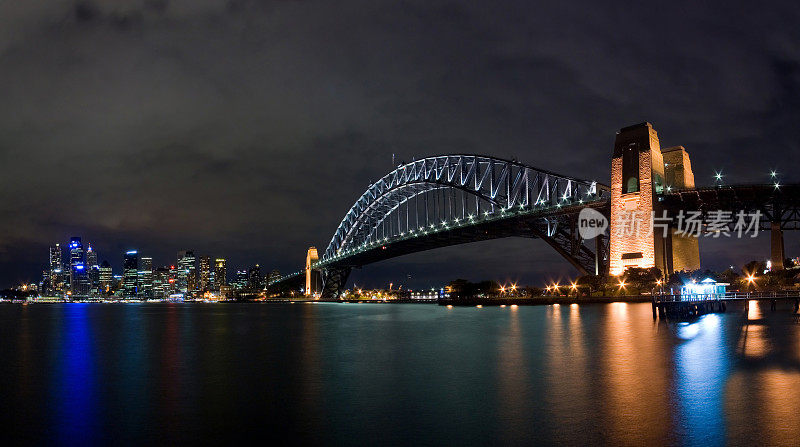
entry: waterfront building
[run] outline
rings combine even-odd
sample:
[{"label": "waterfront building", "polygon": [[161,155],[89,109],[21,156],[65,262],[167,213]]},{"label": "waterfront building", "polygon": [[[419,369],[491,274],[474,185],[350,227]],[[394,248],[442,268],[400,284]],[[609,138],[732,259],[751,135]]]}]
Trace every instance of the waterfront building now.
[{"label": "waterfront building", "polygon": [[123,297],[130,299],[137,297],[137,285],[139,265],[139,261],[138,250],[127,251],[124,257],[122,285],[123,291]]},{"label": "waterfront building", "polygon": [[702,299],[719,299],[724,297],[726,293],[726,288],[731,284],[718,282],[711,278],[707,278],[699,282],[691,281],[681,287],[681,300]]},{"label": "waterfront building", "polygon": [[177,291],[184,293],[196,290],[197,283],[196,259],[192,250],[183,250],[178,252],[177,259],[178,276],[177,281]]},{"label": "waterfront building", "polygon": [[212,289],[212,277],[211,262],[210,257],[205,255],[199,257],[199,287],[200,291],[206,291]]},{"label": "waterfront building", "polygon": [[141,300],[146,300],[152,298],[152,257],[141,257],[139,260],[139,265],[137,273],[137,297]]},{"label": "waterfront building", "polygon": [[227,285],[227,276],[226,259],[222,258],[216,258],[214,265],[214,275],[213,280],[215,289],[219,289]]}]

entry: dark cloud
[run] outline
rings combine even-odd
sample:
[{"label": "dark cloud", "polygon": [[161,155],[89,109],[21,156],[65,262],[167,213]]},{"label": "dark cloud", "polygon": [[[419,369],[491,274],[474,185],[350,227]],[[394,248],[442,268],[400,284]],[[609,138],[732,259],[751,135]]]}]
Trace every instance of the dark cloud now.
[{"label": "dark cloud", "polygon": [[[566,174],[607,181],[614,130],[647,119],[655,124],[663,145],[683,144],[691,153],[698,183],[708,182],[714,169],[724,169],[730,181],[760,181],[771,167],[789,173],[798,165],[800,60],[800,9],[793,3],[751,4],[672,2],[644,7],[638,3],[435,2],[311,1],[118,0],[112,1],[33,0],[0,4],[0,211],[2,283],[33,277],[46,259],[46,245],[76,234],[97,243],[102,255],[118,267],[123,249],[136,247],[167,264],[181,247],[228,257],[236,267],[256,262],[286,270],[300,266],[307,245],[325,246],[344,213],[370,183],[391,169],[392,154],[402,161],[438,153],[475,152],[507,157]],[[448,265],[442,276],[481,276],[503,271],[530,282],[570,268],[539,242],[523,240],[484,245],[504,249],[508,256],[493,260],[491,271],[471,267],[482,254],[469,246],[422,254],[365,269],[361,274],[387,280],[393,268],[421,272],[426,262]],[[741,253],[710,247],[709,265],[743,261]],[[750,245],[766,255],[766,241]]]}]

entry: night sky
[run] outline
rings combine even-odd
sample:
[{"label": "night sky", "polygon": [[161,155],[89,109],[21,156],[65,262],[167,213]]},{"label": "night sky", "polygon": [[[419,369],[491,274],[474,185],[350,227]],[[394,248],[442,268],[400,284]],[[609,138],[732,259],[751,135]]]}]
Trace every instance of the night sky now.
[{"label": "night sky", "polygon": [[[342,217],[369,184],[392,169],[392,153],[398,161],[445,153],[478,153],[510,158],[564,174],[608,183],[614,134],[621,127],[645,121],[653,122],[663,147],[681,144],[690,152],[697,184],[711,184],[715,170],[723,170],[726,183],[767,182],[769,169],[778,169],[784,182],[800,181],[800,2],[669,2],[645,6],[643,2],[558,1],[548,6],[527,0],[466,2],[345,0],[319,1],[118,0],[114,1],[27,0],[0,3],[0,287],[40,278],[49,245],[80,235],[119,271],[124,251],[135,248],[159,265],[173,263],[180,248],[229,259],[229,272],[259,262],[264,270],[292,271],[301,267],[309,244],[324,250]],[[506,279],[541,285],[545,279],[578,275],[543,242],[514,238],[426,252],[366,267],[350,277],[360,285],[380,285],[390,281],[416,287],[437,284],[456,277]],[[701,243],[703,266],[718,268],[769,256],[769,236],[754,241]],[[800,255],[798,236],[786,233],[787,255]]]}]

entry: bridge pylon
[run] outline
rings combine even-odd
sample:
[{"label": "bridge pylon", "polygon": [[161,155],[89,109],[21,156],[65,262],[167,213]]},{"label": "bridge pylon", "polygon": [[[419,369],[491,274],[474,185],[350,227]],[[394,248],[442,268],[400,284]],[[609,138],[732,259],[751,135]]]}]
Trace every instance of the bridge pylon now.
[{"label": "bridge pylon", "polygon": [[780,221],[773,221],[771,224],[771,254],[770,258],[772,270],[783,270],[785,257],[784,246],[783,232]]},{"label": "bridge pylon", "polygon": [[674,228],[668,227],[666,237],[662,229],[654,225],[654,221],[663,215],[657,197],[669,189],[694,187],[694,180],[688,155],[683,147],[668,148],[662,152],[657,133],[649,122],[623,128],[617,132],[612,161],[611,206],[609,270],[611,275],[618,275],[631,267],[647,268],[658,267],[666,276],[676,270],[692,270],[700,268],[698,239],[676,233]]},{"label": "bridge pylon", "polygon": [[306,297],[317,296],[321,293],[322,283],[321,273],[319,269],[312,268],[314,263],[316,263],[319,259],[318,252],[316,248],[312,246],[308,249],[307,253],[305,271],[305,285],[304,292]]}]

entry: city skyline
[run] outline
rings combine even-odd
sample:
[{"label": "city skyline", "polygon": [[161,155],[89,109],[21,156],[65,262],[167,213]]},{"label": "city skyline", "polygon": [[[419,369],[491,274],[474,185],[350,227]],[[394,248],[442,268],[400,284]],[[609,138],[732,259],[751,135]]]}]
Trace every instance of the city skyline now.
[{"label": "city skyline", "polygon": [[136,250],[128,250],[120,255],[123,260],[116,274],[108,260],[100,256],[92,244],[77,236],[69,238],[66,254],[61,247],[61,243],[56,243],[50,247],[47,259],[39,281],[24,284],[37,285],[40,296],[76,299],[80,300],[108,298],[137,300],[166,299],[174,295],[202,297],[204,292],[213,292],[223,298],[233,298],[233,291],[240,292],[244,290],[262,291],[266,277],[277,275],[275,270],[262,274],[259,263],[240,270],[234,270],[236,276],[230,277],[227,272],[227,259],[215,255],[212,266],[209,255],[195,256],[193,250],[178,250],[175,261],[162,264]]}]

